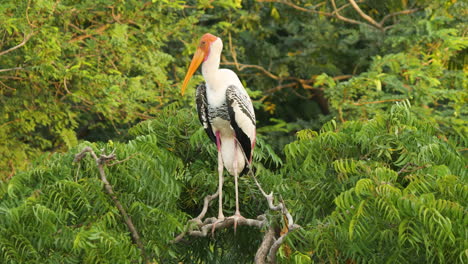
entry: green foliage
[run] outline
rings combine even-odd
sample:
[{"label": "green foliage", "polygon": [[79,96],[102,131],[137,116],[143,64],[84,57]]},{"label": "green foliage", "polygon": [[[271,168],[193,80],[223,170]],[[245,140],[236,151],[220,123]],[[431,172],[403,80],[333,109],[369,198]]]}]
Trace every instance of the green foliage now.
[{"label": "green foliage", "polygon": [[[0,231],[0,262],[5,263],[26,263],[44,261],[48,263],[129,263],[133,261],[142,262],[138,248],[133,244],[119,213],[112,201],[103,191],[103,185],[99,179],[95,162],[89,157],[79,164],[72,163],[74,154],[88,144],[95,148],[110,149],[109,144],[96,144],[82,143],[65,155],[55,154],[44,164],[36,164],[34,170],[19,173],[10,181],[1,188],[0,217],[2,224]],[[129,160],[106,170],[110,182],[119,199],[126,208],[145,240],[145,245],[156,259],[170,258],[176,253],[167,248],[168,243],[182,227],[179,221],[183,221],[187,216],[177,208],[177,198],[182,190],[176,179],[183,164],[179,159],[157,145],[157,136],[137,137],[126,145],[117,143],[112,144],[119,158],[134,157]]]},{"label": "green foliage", "polygon": [[[335,0],[342,16],[359,22],[349,23],[333,15],[333,2],[228,0],[212,1],[86,1],[63,0],[22,1],[4,0],[0,6],[0,55],[0,247],[0,263],[126,263],[143,261],[140,252],[132,242],[118,210],[103,190],[94,161],[88,157],[78,164],[72,162],[74,155],[88,145],[100,154],[114,151],[122,162],[105,170],[118,198],[134,221],[150,259],[158,263],[250,263],[264,233],[256,229],[240,228],[234,237],[232,229],[217,233],[215,239],[191,238],[190,243],[169,244],[188,220],[200,212],[204,197],[217,191],[216,148],[200,126],[193,107],[194,88],[189,90],[187,98],[181,98],[178,87],[201,33],[210,32],[221,37],[224,43],[222,62],[237,72],[255,102],[258,138],[254,156],[255,171],[265,190],[282,197],[301,229],[290,236],[277,254],[280,263],[468,263],[466,151],[467,147],[466,2],[454,0],[356,1],[362,10],[386,29],[382,30],[369,24],[345,0]],[[268,206],[249,176],[240,178],[241,211],[248,218],[266,212]],[[234,182],[227,176],[225,184],[225,215],[234,212]],[[272,213],[267,216],[270,221],[283,219],[280,214]],[[203,79],[197,75],[189,85],[193,88]],[[213,205],[207,215],[217,215]]]},{"label": "green foliage", "polygon": [[294,240],[301,252],[320,262],[342,263],[347,261],[373,263],[466,263],[466,210],[468,195],[466,160],[458,151],[461,147],[438,138],[432,122],[418,120],[407,102],[395,104],[386,114],[377,114],[375,118],[366,122],[348,121],[339,126],[333,121],[325,124],[319,133],[312,131],[300,131],[298,140],[288,145],[285,150],[287,159],[281,171],[290,180],[282,184],[289,187],[290,201],[296,205],[293,209],[300,217],[298,221],[307,225],[303,233]]}]

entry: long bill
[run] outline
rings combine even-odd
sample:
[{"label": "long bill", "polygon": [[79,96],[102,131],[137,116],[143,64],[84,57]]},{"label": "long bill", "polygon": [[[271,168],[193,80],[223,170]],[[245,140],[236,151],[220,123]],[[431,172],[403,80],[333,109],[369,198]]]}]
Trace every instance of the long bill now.
[{"label": "long bill", "polygon": [[193,57],[188,70],[184,79],[183,84],[181,90],[181,94],[184,95],[185,91],[186,88],[189,81],[195,72],[203,61],[205,56],[205,52],[202,49],[198,48],[197,49]]}]

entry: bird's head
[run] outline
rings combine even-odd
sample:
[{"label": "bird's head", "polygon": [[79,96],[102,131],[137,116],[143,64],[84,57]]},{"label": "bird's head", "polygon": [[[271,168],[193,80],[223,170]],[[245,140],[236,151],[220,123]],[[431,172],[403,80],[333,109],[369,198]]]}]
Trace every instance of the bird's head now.
[{"label": "bird's head", "polygon": [[201,63],[207,60],[210,54],[210,52],[212,48],[212,44],[219,39],[219,38],[209,33],[205,33],[200,40],[199,44],[190,64],[189,68],[184,79],[181,91],[182,95],[184,94],[187,85],[192,76],[196,70],[197,70]]}]

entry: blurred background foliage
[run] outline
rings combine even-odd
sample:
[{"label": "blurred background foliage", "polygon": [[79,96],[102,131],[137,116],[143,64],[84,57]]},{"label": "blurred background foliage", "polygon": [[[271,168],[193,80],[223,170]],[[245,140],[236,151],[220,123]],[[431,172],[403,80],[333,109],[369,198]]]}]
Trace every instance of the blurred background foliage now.
[{"label": "blurred background foliage", "polygon": [[[100,190],[100,184],[91,161],[79,168],[71,162],[73,154],[86,145],[105,150],[116,149],[120,159],[138,153],[130,161],[109,171],[112,183],[135,219],[152,258],[159,261],[212,262],[231,260],[241,263],[251,260],[261,236],[251,236],[252,232],[239,232],[232,242],[232,231],[223,232],[217,240],[195,239],[192,243],[174,246],[168,243],[187,218],[198,213],[203,197],[216,189],[216,181],[209,180],[215,170],[215,149],[199,126],[194,107],[194,87],[203,80],[200,75],[191,81],[189,95],[182,99],[179,87],[200,36],[207,31],[223,38],[222,66],[236,71],[255,102],[259,139],[256,152],[257,172],[266,189],[281,193],[304,229],[292,236],[279,252],[281,262],[381,263],[386,262],[467,262],[466,212],[467,190],[466,180],[467,90],[468,3],[459,0],[317,1],[284,0],[154,1],[77,0],[4,0],[0,5],[0,221],[6,224],[1,228],[0,260],[18,262],[50,258],[52,263],[67,254],[66,262],[117,262],[123,258],[135,260],[140,257],[117,216],[118,212]],[[249,178],[242,178],[242,202],[248,216],[254,216],[265,210],[266,206]],[[233,183],[226,182],[226,208],[233,209]],[[50,230],[63,240],[46,235]],[[38,235],[37,227],[45,229]]]}]

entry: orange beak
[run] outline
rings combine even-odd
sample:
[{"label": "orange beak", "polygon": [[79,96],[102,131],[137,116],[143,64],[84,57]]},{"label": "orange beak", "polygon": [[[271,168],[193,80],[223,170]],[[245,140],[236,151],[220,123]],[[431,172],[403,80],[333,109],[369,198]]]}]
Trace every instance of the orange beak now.
[{"label": "orange beak", "polygon": [[197,48],[197,49],[193,57],[188,70],[184,79],[182,86],[181,92],[182,96],[183,96],[188,83],[195,72],[203,61],[205,57],[205,53],[201,48]]}]

